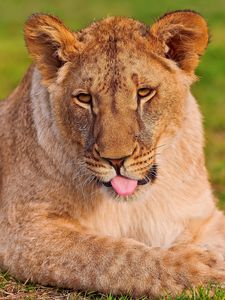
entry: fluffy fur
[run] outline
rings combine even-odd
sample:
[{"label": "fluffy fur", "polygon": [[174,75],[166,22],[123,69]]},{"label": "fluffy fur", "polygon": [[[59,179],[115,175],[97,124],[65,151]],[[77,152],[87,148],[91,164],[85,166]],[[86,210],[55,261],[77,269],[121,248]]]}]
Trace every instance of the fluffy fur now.
[{"label": "fluffy fur", "polygon": [[[72,32],[55,17],[39,14],[31,16],[25,26],[25,40],[29,51],[34,60],[34,65],[30,67],[22,82],[0,107],[0,267],[19,279],[80,290],[97,290],[105,293],[128,294],[135,296],[158,296],[168,292],[174,294],[187,287],[214,282],[225,283],[225,217],[216,208],[205,168],[201,116],[195,100],[190,92],[190,85],[195,79],[194,70],[208,43],[208,33],[206,21],[194,11],[178,11],[165,15],[150,27],[131,19],[111,17],[96,23],[79,32]],[[139,186],[132,196],[123,197],[116,195],[112,188],[106,186],[116,174],[115,161],[122,175],[146,183]],[[137,90],[146,86],[154,91],[150,98],[138,99]],[[80,93],[89,93],[92,97],[92,103],[80,102],[76,95]]]}]

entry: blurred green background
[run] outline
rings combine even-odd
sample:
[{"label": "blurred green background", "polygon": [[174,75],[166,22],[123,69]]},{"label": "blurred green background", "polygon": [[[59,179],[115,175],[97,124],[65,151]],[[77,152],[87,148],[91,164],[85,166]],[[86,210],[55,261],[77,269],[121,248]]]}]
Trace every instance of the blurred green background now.
[{"label": "blurred green background", "polygon": [[18,84],[30,62],[23,40],[23,24],[29,15],[36,12],[44,12],[57,15],[68,25],[75,30],[81,28],[94,20],[105,17],[109,15],[121,15],[136,18],[148,24],[153,23],[156,18],[168,11],[180,9],[191,9],[200,12],[208,21],[211,34],[211,42],[205,55],[197,71],[200,79],[193,87],[193,93],[197,98],[204,116],[204,123],[206,130],[206,157],[211,181],[213,185],[215,193],[220,199],[219,206],[225,208],[225,0],[166,0],[156,1],[138,0],[122,1],[116,0],[110,1],[96,0],[98,1],[84,0],[41,0],[37,1],[27,0],[1,0],[0,6],[0,98],[5,98],[13,89]]}]

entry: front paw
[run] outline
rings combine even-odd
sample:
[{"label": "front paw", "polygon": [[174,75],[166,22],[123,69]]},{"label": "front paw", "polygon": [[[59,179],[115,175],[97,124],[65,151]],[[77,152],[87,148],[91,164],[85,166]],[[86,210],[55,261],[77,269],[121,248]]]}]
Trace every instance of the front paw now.
[{"label": "front paw", "polygon": [[[209,283],[216,283],[225,284],[225,263],[222,255],[212,251],[193,245],[178,245],[162,251],[162,254],[160,262],[160,266],[158,274],[158,278],[160,278],[161,284],[161,294],[168,293],[174,295],[181,292],[185,288],[195,287],[205,285]],[[153,291],[155,295],[159,295],[159,285],[156,285],[156,289],[157,290]]]}]

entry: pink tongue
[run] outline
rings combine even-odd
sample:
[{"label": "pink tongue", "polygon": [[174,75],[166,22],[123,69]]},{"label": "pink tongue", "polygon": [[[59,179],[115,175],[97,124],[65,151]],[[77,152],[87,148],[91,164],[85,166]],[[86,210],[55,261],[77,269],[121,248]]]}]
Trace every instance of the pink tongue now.
[{"label": "pink tongue", "polygon": [[135,190],[137,186],[137,180],[128,179],[128,178],[120,176],[115,176],[111,181],[112,186],[116,193],[122,196],[124,196],[131,195]]}]

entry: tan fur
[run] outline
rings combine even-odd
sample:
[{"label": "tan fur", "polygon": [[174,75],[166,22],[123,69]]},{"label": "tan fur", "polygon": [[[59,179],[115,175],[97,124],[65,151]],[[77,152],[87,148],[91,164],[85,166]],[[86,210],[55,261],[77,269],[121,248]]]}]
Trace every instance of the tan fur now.
[{"label": "tan fur", "polygon": [[[25,28],[25,39],[29,51],[36,64],[30,67],[22,82],[6,101],[0,104],[0,260],[0,266],[18,279],[82,290],[97,290],[105,293],[128,294],[135,296],[158,296],[168,292],[174,294],[187,287],[214,282],[225,283],[225,219],[223,214],[216,209],[205,166],[203,148],[203,134],[199,109],[190,91],[190,85],[195,80],[194,69],[208,42],[207,24],[200,15],[189,11],[169,13],[161,18],[150,28],[134,20],[112,16],[76,33],[71,32],[55,17],[44,15],[33,15],[27,22]],[[116,195],[112,188],[103,186],[102,182],[108,182],[117,174],[110,161],[124,159],[120,171],[121,175],[141,181],[152,175],[148,184],[138,186],[133,196],[124,197]],[[137,90],[145,86],[156,89],[156,94],[150,99],[137,99]],[[92,104],[80,103],[74,95],[83,92],[92,94]]]}]

